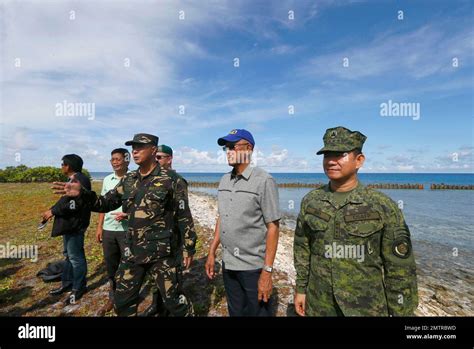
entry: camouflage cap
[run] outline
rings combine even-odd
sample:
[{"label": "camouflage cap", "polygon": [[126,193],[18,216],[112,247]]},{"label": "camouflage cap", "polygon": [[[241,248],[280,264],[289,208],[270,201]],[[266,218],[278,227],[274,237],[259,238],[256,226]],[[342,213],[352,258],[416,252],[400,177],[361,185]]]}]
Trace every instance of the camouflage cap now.
[{"label": "camouflage cap", "polygon": [[164,144],[158,146],[158,150],[156,151],[161,152],[172,156],[173,155],[173,151],[172,148]]},{"label": "camouflage cap", "polygon": [[140,133],[134,135],[133,140],[132,140],[125,142],[125,145],[128,146],[135,144],[151,144],[157,146],[159,138],[156,136],[150,134]]},{"label": "camouflage cap", "polygon": [[364,143],[367,137],[361,133],[357,131],[352,131],[344,127],[340,126],[336,127],[327,129],[323,138],[324,143],[324,147],[317,152],[317,155],[320,155],[326,152],[346,152],[351,151],[357,148],[362,149]]}]

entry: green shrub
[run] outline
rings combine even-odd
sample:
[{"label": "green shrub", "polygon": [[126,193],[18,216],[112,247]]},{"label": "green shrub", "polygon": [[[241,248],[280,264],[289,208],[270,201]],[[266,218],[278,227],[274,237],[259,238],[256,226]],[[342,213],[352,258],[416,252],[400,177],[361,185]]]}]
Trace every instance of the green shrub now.
[{"label": "green shrub", "polygon": [[[6,182],[10,183],[19,182],[43,182],[66,181],[67,177],[63,174],[62,175],[61,169],[49,166],[45,166],[30,168],[24,165],[20,165],[15,167],[13,166],[6,167],[5,169],[0,169],[0,182]],[[83,169],[82,173],[91,179],[90,174],[87,169]]]}]

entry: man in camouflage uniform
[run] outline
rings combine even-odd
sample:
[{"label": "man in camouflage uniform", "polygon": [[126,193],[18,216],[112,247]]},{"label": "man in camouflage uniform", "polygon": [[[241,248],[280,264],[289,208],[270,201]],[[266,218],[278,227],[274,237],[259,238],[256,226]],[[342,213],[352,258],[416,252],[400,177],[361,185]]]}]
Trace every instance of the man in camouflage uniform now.
[{"label": "man in camouflage uniform", "polygon": [[327,130],[324,136],[324,146],[317,154],[324,154],[323,166],[326,174],[330,180],[329,184],[310,192],[303,198],[295,232],[294,245],[294,260],[297,277],[296,284],[295,307],[298,315],[319,316],[411,316],[418,305],[416,270],[409,229],[397,204],[381,192],[364,187],[357,179],[357,171],[363,164],[365,158],[361,150],[366,137],[358,131],[353,132],[343,127],[335,127]]},{"label": "man in camouflage uniform", "polygon": [[115,188],[104,195],[97,197],[96,193],[82,188],[79,183],[55,183],[56,192],[72,197],[79,196],[94,212],[108,212],[122,206],[123,212],[128,214],[129,226],[126,236],[126,245],[123,258],[117,272],[117,286],[115,298],[115,308],[118,316],[127,316],[136,315],[140,289],[147,272],[151,274],[163,298],[166,308],[172,316],[193,316],[193,307],[182,291],[180,284],[181,275],[179,264],[184,253],[184,264],[190,265],[195,252],[196,236],[187,196],[186,185],[174,170],[162,168],[155,159],[157,149],[158,137],[147,134],[136,134],[132,140],[124,144],[133,146],[132,156],[139,169],[126,174]]},{"label": "man in camouflage uniform", "polygon": [[[164,305],[161,294],[159,288],[153,283],[151,287],[152,298],[152,302],[150,306],[140,314],[140,316],[149,317],[156,316],[165,317],[169,315],[169,313]],[[165,169],[172,169],[173,151],[171,147],[164,144],[162,144],[157,147],[156,159],[160,166]],[[177,176],[181,182],[184,190],[185,190],[187,196],[187,191],[188,183],[180,174],[176,172]],[[179,259],[177,264],[179,269],[183,263],[182,259],[183,255],[182,249],[176,256]],[[183,265],[184,268],[189,268],[189,265]]]}]

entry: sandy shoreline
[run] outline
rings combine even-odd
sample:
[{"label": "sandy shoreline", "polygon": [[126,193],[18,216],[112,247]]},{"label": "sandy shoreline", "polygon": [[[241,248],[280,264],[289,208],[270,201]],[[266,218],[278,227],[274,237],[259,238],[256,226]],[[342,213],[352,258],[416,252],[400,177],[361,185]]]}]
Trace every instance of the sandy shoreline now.
[{"label": "sandy shoreline", "polygon": [[[418,265],[419,306],[416,312],[416,316],[474,316],[472,306],[474,296],[468,285],[473,283],[473,274],[465,269],[453,276],[458,282],[445,282],[434,276],[426,265]],[[284,291],[279,300],[278,315],[286,314],[288,306],[291,306],[293,295],[293,289],[295,281],[295,271],[293,265],[293,230],[286,226],[283,221],[274,269],[279,273],[276,277],[275,287]],[[204,227],[213,231],[217,214],[217,202],[215,197],[200,192],[190,191],[189,196],[191,210],[196,224]]]}]

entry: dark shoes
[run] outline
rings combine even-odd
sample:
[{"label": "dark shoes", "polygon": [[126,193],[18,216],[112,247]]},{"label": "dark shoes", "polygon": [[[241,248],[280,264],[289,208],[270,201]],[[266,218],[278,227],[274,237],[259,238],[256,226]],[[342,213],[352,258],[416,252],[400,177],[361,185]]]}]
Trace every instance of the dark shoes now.
[{"label": "dark shoes", "polygon": [[86,293],[87,289],[85,288],[84,288],[80,290],[75,290],[71,291],[67,298],[65,299],[64,304],[65,306],[73,304],[76,304],[78,300],[82,298],[82,296]]},{"label": "dark shoes", "polygon": [[60,295],[71,290],[72,289],[72,285],[71,285],[64,287],[62,286],[56,289],[51,290],[49,293],[50,295],[55,296]]}]

